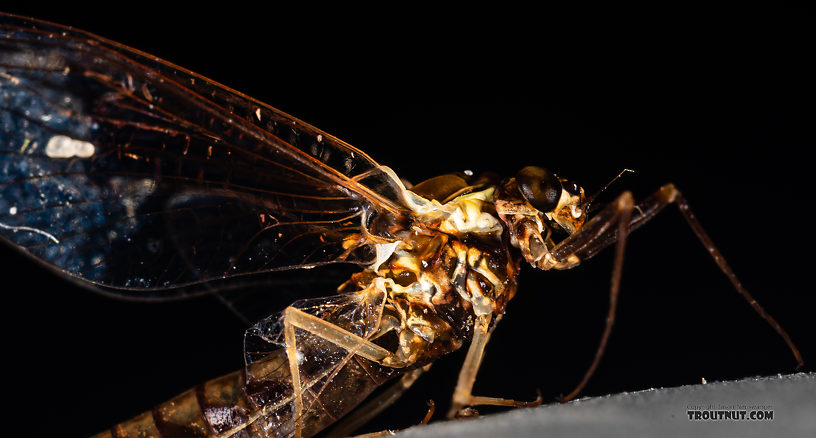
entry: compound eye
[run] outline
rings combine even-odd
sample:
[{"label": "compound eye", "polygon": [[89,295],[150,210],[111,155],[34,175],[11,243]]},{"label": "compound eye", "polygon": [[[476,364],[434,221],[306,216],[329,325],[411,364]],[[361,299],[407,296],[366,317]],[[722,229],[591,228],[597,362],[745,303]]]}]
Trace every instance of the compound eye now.
[{"label": "compound eye", "polygon": [[579,184],[575,182],[570,180],[565,180],[567,181],[562,181],[562,185],[565,190],[572,195],[576,196],[580,195],[581,191],[581,188]]},{"label": "compound eye", "polygon": [[561,194],[562,189],[561,184],[557,177],[553,173],[546,169],[534,166],[529,166],[520,170],[516,176],[516,181],[522,195],[533,207],[542,212],[551,212],[558,204]]}]

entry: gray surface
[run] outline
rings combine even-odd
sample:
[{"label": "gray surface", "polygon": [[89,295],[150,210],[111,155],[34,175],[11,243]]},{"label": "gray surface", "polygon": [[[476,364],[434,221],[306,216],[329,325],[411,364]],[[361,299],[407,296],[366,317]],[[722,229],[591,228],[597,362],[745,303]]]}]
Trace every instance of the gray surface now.
[{"label": "gray surface", "polygon": [[[527,409],[520,409],[470,420],[444,422],[410,428],[398,434],[399,438],[420,437],[535,437],[628,436],[669,437],[673,436],[716,437],[730,436],[749,437],[816,437],[816,373],[798,374],[650,390],[577,400],[566,404],[553,404]],[[690,406],[711,406],[716,409],[723,405],[763,406],[773,411],[773,420],[754,421],[748,420],[689,421],[687,412]]]}]

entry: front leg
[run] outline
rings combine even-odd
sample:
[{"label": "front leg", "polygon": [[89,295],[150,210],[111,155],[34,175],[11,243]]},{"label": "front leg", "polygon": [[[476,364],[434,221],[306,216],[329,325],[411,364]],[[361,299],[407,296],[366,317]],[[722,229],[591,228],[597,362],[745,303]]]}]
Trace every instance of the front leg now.
[{"label": "front leg", "polygon": [[[735,288],[761,317],[765,319],[785,341],[795,356],[799,367],[804,364],[800,353],[784,329],[761,306],[746,290],[691,210],[687,201],[673,184],[667,184],[633,208],[631,193],[625,192],[617,200],[602,210],[582,227],[553,248],[550,252],[556,263],[565,264],[591,258],[607,246],[617,242],[617,246],[610,292],[610,304],[605,329],[594,359],[579,385],[569,394],[560,399],[564,401],[574,398],[584,387],[595,370],[602,356],[613,325],[620,284],[625,241],[630,231],[638,228],[654,217],[669,204],[675,203],[687,222],[723,273],[727,276]],[[632,215],[632,209],[638,211],[638,215]]]}]

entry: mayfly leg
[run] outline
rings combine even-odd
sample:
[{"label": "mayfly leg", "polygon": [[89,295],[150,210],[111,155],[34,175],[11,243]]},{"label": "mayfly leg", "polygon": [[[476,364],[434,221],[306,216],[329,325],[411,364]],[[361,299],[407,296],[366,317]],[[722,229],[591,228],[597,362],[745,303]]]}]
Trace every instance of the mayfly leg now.
[{"label": "mayfly leg", "polygon": [[484,355],[485,348],[500,318],[497,318],[492,327],[490,326],[491,314],[478,316],[474,325],[472,339],[464,362],[460,371],[452,399],[451,406],[447,414],[448,419],[456,418],[462,412],[462,408],[469,406],[489,405],[494,406],[523,407],[538,406],[542,401],[540,394],[533,402],[526,402],[494,397],[474,396],[472,391],[479,368]]},{"label": "mayfly leg", "polygon": [[[607,320],[607,326],[597,354],[588,374],[594,372],[607,341],[613,323],[619,289],[626,238],[631,228],[630,223],[634,203],[631,193],[625,191],[616,201],[605,208],[582,228],[553,249],[553,250],[575,244],[578,249],[566,252],[563,260],[557,257],[557,267],[573,267],[577,262],[575,256],[586,246],[598,241],[605,242],[604,246],[615,242],[614,236],[618,235],[615,260],[610,295],[610,308]],[[533,402],[524,402],[500,398],[476,396],[472,395],[472,390],[485,347],[489,339],[490,314],[478,318],[474,326],[474,335],[455,388],[451,407],[447,416],[454,419],[464,406],[486,405],[516,407],[536,406],[542,402],[541,395]]]},{"label": "mayfly leg", "polygon": [[292,381],[293,393],[293,417],[295,421],[295,437],[300,438],[303,427],[303,392],[300,375],[299,353],[295,336],[295,328],[299,328],[328,341],[348,351],[352,354],[356,354],[378,363],[392,354],[389,351],[367,340],[345,330],[331,323],[292,307],[287,307],[284,312],[284,330],[286,349]]},{"label": "mayfly leg", "polygon": [[[568,395],[559,398],[562,402],[576,397],[586,385],[596,369],[608,343],[614,323],[620,289],[626,242],[629,233],[646,223],[669,204],[675,203],[695,234],[738,292],[742,295],[760,316],[766,320],[785,341],[793,353],[800,368],[803,363],[801,355],[787,333],[759,304],[745,289],[692,212],[685,198],[672,184],[667,184],[639,204],[635,204],[631,192],[625,192],[599,212],[579,229],[552,248],[547,256],[552,258],[550,268],[568,269],[578,265],[581,261],[592,257],[611,244],[616,243],[610,290],[610,302],[604,331],[592,362],[581,381]],[[472,396],[472,390],[485,347],[489,337],[490,315],[479,317],[474,325],[472,341],[458,379],[448,417],[453,419],[464,406],[488,405],[511,406],[528,406],[538,404],[534,402],[523,402],[498,398]]]},{"label": "mayfly leg", "polygon": [[[350,415],[344,418],[325,435],[330,438],[341,437],[346,437],[367,423],[398,400],[417,380],[420,376],[430,368],[431,364],[425,366],[408,372],[404,375],[395,383],[380,394],[354,410]],[[429,419],[426,414],[426,419],[422,421],[424,425]]]},{"label": "mayfly leg", "polygon": [[[585,386],[597,367],[604,352],[610,336],[616,313],[627,237],[632,228],[631,223],[632,210],[635,208],[632,194],[628,190],[619,196],[616,201],[605,208],[596,216],[597,220],[589,222],[579,231],[563,241],[554,248],[553,252],[562,247],[570,244],[569,240],[574,237],[574,240],[579,242],[585,240],[590,248],[593,242],[605,241],[602,237],[615,230],[616,244],[610,290],[610,302],[603,334],[592,363],[585,374],[581,382],[566,396],[560,396],[559,400],[563,402],[574,398]],[[574,251],[565,258],[563,262],[575,256],[579,251]],[[562,261],[555,255],[556,260]]]},{"label": "mayfly leg", "polygon": [[[559,263],[574,263],[575,258],[584,259],[590,258],[604,248],[617,241],[617,245],[610,291],[610,303],[604,331],[593,361],[579,384],[568,395],[560,397],[560,401],[567,401],[577,396],[586,385],[599,363],[609,338],[614,321],[621,278],[625,241],[630,231],[637,229],[659,213],[663,208],[672,203],[676,204],[697,237],[735,288],[761,317],[767,321],[784,340],[794,355],[800,368],[804,363],[801,354],[784,329],[746,290],[691,210],[687,201],[673,184],[666,184],[642,202],[633,207],[631,193],[626,192],[619,196],[617,200],[605,208],[579,230],[561,242],[552,249],[551,254]],[[633,208],[639,212],[636,216],[631,215]]]},{"label": "mayfly leg", "polygon": [[[333,369],[326,378],[326,382],[331,382],[337,374],[355,355],[390,368],[399,368],[405,365],[392,352],[370,341],[379,334],[380,320],[387,294],[385,285],[375,281],[367,289],[357,292],[361,308],[367,307],[366,311],[360,312],[366,315],[361,321],[366,328],[361,337],[329,321],[291,306],[287,307],[283,313],[283,327],[285,347],[293,387],[292,412],[294,421],[295,437],[301,437],[304,428],[303,419],[312,407],[303,404],[304,387],[311,387],[315,382],[303,382],[301,375],[301,363],[315,358],[308,358],[298,349],[299,344],[295,329],[302,330],[308,334],[327,341],[345,350],[347,354],[338,362],[333,365]],[[422,371],[411,372],[407,378],[415,380]],[[312,397],[316,400],[321,396],[322,388]],[[408,381],[403,380],[403,385]],[[414,382],[410,381],[407,386]]]}]

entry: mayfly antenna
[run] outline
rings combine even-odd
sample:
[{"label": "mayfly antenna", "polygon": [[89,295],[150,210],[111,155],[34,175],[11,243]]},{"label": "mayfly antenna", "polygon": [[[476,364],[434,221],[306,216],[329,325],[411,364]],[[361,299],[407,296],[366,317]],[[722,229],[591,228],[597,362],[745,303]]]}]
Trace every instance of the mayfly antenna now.
[{"label": "mayfly antenna", "polygon": [[584,209],[585,212],[588,213],[590,212],[590,206],[595,199],[617,180],[626,172],[630,172],[634,173],[634,170],[625,168],[616,176],[612,179],[599,190],[594,194],[588,198],[585,204]]}]

